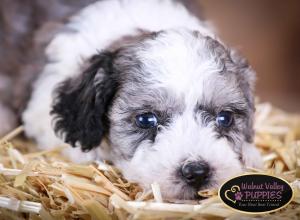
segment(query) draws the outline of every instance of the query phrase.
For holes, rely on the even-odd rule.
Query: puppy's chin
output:
[[[178,186],[171,188],[165,191],[162,191],[162,195],[165,200],[173,201],[176,200],[197,200],[201,199],[201,198],[198,193],[198,191],[186,185],[184,185],[179,188]],[[174,189],[178,187],[178,190],[174,190]]]
[[[164,199],[167,200],[171,201],[178,200],[200,200],[204,198],[199,195],[199,191],[210,188],[208,187],[204,187],[198,190],[195,189],[183,183],[184,184],[177,184],[167,189],[165,187],[161,187],[161,192]]]
[[[210,189],[216,189],[221,186],[224,182],[230,178],[235,176],[241,174],[243,171],[242,167],[236,167],[235,172],[229,171],[227,175],[225,170],[220,170],[213,175],[211,179],[204,184],[198,188],[195,188],[189,185],[183,180],[175,176],[170,176],[166,175],[162,172],[155,177],[146,173],[142,175],[135,173],[135,174],[131,172],[127,174],[126,170],[122,169],[124,173],[125,178],[132,182],[138,183],[145,191],[151,190],[151,183],[158,182],[162,196],[165,201],[184,200],[200,200],[204,198],[199,195],[199,191]]]
[[[230,178],[232,177],[230,175],[230,177],[223,179],[219,179],[218,181],[213,179],[208,182],[204,185],[196,189],[190,186],[183,181],[175,183],[171,183],[170,185],[166,184],[165,185],[161,184],[160,183],[160,187],[163,199],[166,200],[172,201],[177,200],[199,200],[206,199],[200,195],[199,192],[203,190],[207,190],[218,189],[224,182]],[[236,173],[236,175],[238,175],[242,173],[242,171]]]

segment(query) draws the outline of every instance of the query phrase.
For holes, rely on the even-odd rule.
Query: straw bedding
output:
[[[263,155],[266,173],[281,177],[290,182],[294,190],[294,197],[291,203],[285,208],[272,214],[256,215],[246,215],[234,211],[224,206],[217,196],[217,189],[209,189],[198,193],[208,198],[200,201],[164,201],[161,195],[158,183],[153,183],[151,191],[144,191],[135,184],[125,180],[116,168],[106,163],[100,164],[93,163],[82,165],[70,163],[67,159],[61,156],[60,152],[64,146],[60,146],[50,151],[36,151],[34,144],[19,137],[22,132],[21,126],[0,140],[0,219],[43,219],[47,220],[66,219],[104,220],[109,219],[250,219],[258,217],[264,219],[300,219],[300,115],[291,115],[273,107],[267,103],[257,105],[255,128],[256,132],[255,143]],[[258,172],[260,171],[249,168],[249,172]]]

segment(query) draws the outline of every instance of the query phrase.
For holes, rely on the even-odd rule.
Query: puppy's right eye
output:
[[[150,112],[148,113],[141,114],[136,116],[136,125],[141,128],[146,129],[152,128],[157,126],[158,125],[158,121],[156,115],[153,113]]]

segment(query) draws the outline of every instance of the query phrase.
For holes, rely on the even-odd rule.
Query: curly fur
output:
[[[214,33],[204,22],[197,19],[180,4],[171,0],[159,1],[110,0],[97,2],[84,9],[67,24],[66,28],[52,40],[46,51],[49,61],[36,84],[32,97],[23,116],[27,135],[36,138],[40,147],[45,148],[66,142],[74,147],[81,146],[82,150],[90,152],[81,153],[77,148],[67,150],[68,156],[76,162],[105,159],[111,161],[122,170],[126,178],[139,183],[146,188],[154,181],[159,181],[163,195],[168,198],[194,198],[196,190],[217,186],[230,176],[238,174],[247,166],[260,166],[261,162],[259,154],[252,144],[253,136],[254,99],[253,92],[255,75],[248,63],[233,50],[229,48],[216,37]],[[177,174],[183,164],[194,161],[198,164],[206,164],[209,168],[209,179],[197,186],[190,186]],[[159,126],[149,129],[140,129],[135,122],[136,115],[153,111],[157,117]],[[217,113],[224,110],[233,112],[234,122],[230,128],[221,128],[216,122]]]

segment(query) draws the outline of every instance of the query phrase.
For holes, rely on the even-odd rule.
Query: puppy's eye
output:
[[[233,122],[233,113],[229,111],[220,111],[222,112],[218,113],[216,120],[218,125],[219,126],[227,128],[231,126]]]
[[[153,113],[150,112],[148,113],[141,114],[136,116],[136,125],[141,128],[146,129],[156,127],[158,125],[158,121],[156,115]]]

